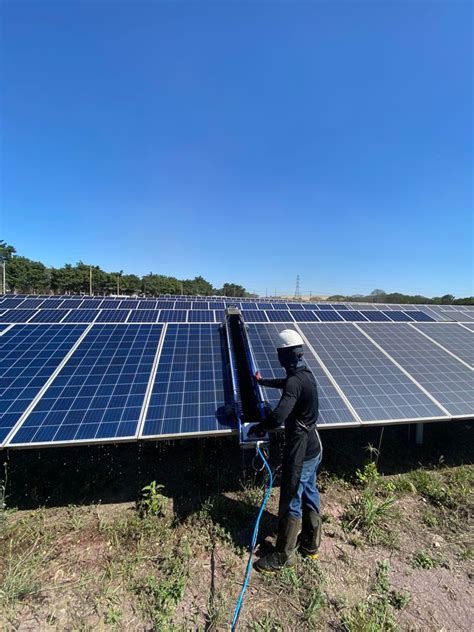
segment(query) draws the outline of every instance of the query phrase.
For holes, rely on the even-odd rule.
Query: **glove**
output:
[[[257,382],[260,382],[262,379],[261,375],[259,371],[258,370],[255,374],[255,378]]]
[[[260,438],[264,437],[267,431],[263,423],[256,423],[251,427],[247,433],[247,437],[253,436],[254,435],[259,438]]]

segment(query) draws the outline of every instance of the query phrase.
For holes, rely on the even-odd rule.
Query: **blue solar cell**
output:
[[[149,300],[144,301],[140,301],[140,307],[151,309],[174,309],[175,302],[167,300],[159,300],[155,301]]]
[[[321,310],[333,310],[333,308],[331,304],[325,303],[321,303],[323,304],[317,304],[317,308]]]
[[[292,316],[296,322],[302,322],[317,321],[319,320],[314,311],[306,310],[289,310]]]
[[[67,309],[78,309],[82,303],[83,299],[68,298],[64,304],[63,307]]]
[[[203,309],[203,310],[194,309],[188,311],[188,322],[215,322],[214,310],[207,310]]]
[[[187,310],[178,310],[164,309],[161,310],[158,318],[158,322],[166,323],[169,322],[186,322],[187,318]]]
[[[343,318],[336,311],[332,310],[333,309],[329,310],[324,309],[317,312],[317,315],[320,321],[343,321]]]
[[[231,391],[228,378],[227,363],[222,353],[221,336],[218,324],[169,324],[167,328],[145,421],[141,436],[145,438],[173,435],[179,436],[187,433],[196,435],[222,431],[229,432],[235,428],[233,421],[229,421],[225,415],[225,406],[231,402]]]
[[[27,322],[30,318],[34,316],[37,311],[32,309],[27,310],[19,309],[8,309],[0,318],[0,322],[11,323],[23,323]]]
[[[275,310],[270,310],[266,311],[267,318],[271,322],[292,322],[292,318],[290,312],[287,310],[273,309]]]
[[[65,302],[63,298],[62,298],[51,297],[46,299],[42,302],[40,307],[43,309],[56,309],[60,307]]]
[[[186,301],[178,300],[175,302],[174,309],[188,310],[191,309],[191,301]]]
[[[125,322],[130,314],[130,310],[116,309],[118,310],[101,310],[95,321],[96,323],[103,322]]]
[[[359,425],[355,418],[320,365],[307,348],[304,357],[305,364],[311,369],[317,381],[320,407],[318,425],[338,424],[347,425]],[[251,324],[248,331],[257,366],[264,378],[284,377],[285,373],[279,363],[276,350],[278,342],[278,334],[281,327],[274,324]],[[277,403],[282,393],[277,389],[265,388],[264,393],[265,399],[274,407]]]
[[[55,323],[59,322],[69,313],[68,310],[60,309],[41,309],[36,311],[36,314],[31,318],[29,322],[32,323],[44,322]]]
[[[409,322],[413,322],[413,319],[405,312],[397,310],[393,310],[389,311],[382,311],[382,313],[388,316],[392,321]]]
[[[73,309],[65,316],[63,322],[76,323],[90,323],[94,322],[98,315],[98,310],[87,310]]]
[[[157,318],[159,314],[159,310],[149,309],[135,309],[137,310],[132,310],[128,319],[127,322],[136,322],[153,323],[157,322]]]
[[[191,304],[191,309],[193,310],[197,309],[198,310],[208,310],[209,308],[209,303],[206,301],[193,301]]]
[[[368,320],[373,322],[376,321],[386,321],[390,322],[390,320],[385,314],[380,311],[374,310],[361,310],[360,313]]]
[[[0,366],[0,446],[7,436],[75,343],[86,328],[84,325],[19,325],[5,332],[0,338],[1,361]]]
[[[434,318],[433,318],[429,316],[424,312],[422,311],[414,310],[408,312],[411,318],[418,322],[434,322]]]
[[[349,309],[346,305],[340,304],[331,304],[332,308],[336,310],[347,310]]]
[[[241,313],[243,317],[246,322],[268,322],[265,311],[261,310],[251,310],[243,309]]]
[[[304,303],[302,305],[304,309],[313,310],[317,310],[319,309],[318,304],[314,303]]]
[[[257,302],[258,309],[265,310],[271,310],[275,307],[274,306],[272,303],[268,302],[259,302],[258,304]]]
[[[209,308],[213,310],[223,310],[225,309],[225,305],[224,301],[210,301],[209,304]]]
[[[348,310],[340,312],[340,314],[344,320],[349,321],[366,321],[367,319],[363,316],[361,312],[356,310]]]
[[[300,325],[301,329],[363,422],[384,422],[428,418],[446,417],[446,415],[428,396],[353,325],[341,323],[329,326],[322,324]],[[394,324],[371,324],[367,323],[359,326],[390,327]]]
[[[125,440],[135,438],[146,391],[162,329],[162,325],[110,324],[99,324],[93,326],[48,388],[43,396],[12,438],[10,445],[28,444],[29,445],[63,443]]]
[[[386,323],[378,324],[363,323],[359,326],[365,331],[420,384],[440,403],[447,409],[452,416],[474,416],[474,382],[472,370],[461,363],[418,332],[415,327],[405,324]]]

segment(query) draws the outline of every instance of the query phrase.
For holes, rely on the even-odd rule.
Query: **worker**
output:
[[[259,559],[255,564],[256,571],[275,573],[285,567],[294,565],[296,545],[302,555],[316,559],[321,537],[320,497],[316,482],[316,473],[322,457],[322,445],[316,427],[318,412],[318,395],[316,381],[312,372],[303,362],[303,339],[295,330],[287,329],[280,333],[277,350],[279,362],[286,371],[286,377],[279,379],[263,379],[258,372],[255,377],[260,386],[282,389],[281,399],[274,410],[269,407],[265,420],[252,427],[247,435],[262,436],[269,430],[285,425],[285,442],[283,458],[279,505],[279,522],[275,551]]]

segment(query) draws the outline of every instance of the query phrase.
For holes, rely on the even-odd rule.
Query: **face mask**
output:
[[[296,368],[302,364],[300,357],[302,353],[302,347],[291,347],[289,348],[283,348],[277,350],[279,362],[286,370]]]

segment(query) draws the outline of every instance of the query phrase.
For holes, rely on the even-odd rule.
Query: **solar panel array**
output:
[[[0,296],[0,447],[65,445],[235,433],[235,421],[226,415],[226,407],[233,402],[221,326],[226,306],[239,306],[246,322],[257,365],[264,377],[284,376],[275,351],[277,333],[288,326],[301,332],[307,344],[305,361],[316,377],[319,386],[321,427],[340,427],[474,417],[474,308],[470,306],[443,306],[306,303],[287,301],[189,297],[149,299],[132,298]],[[264,397],[274,406],[279,399],[278,389],[264,389]]]

